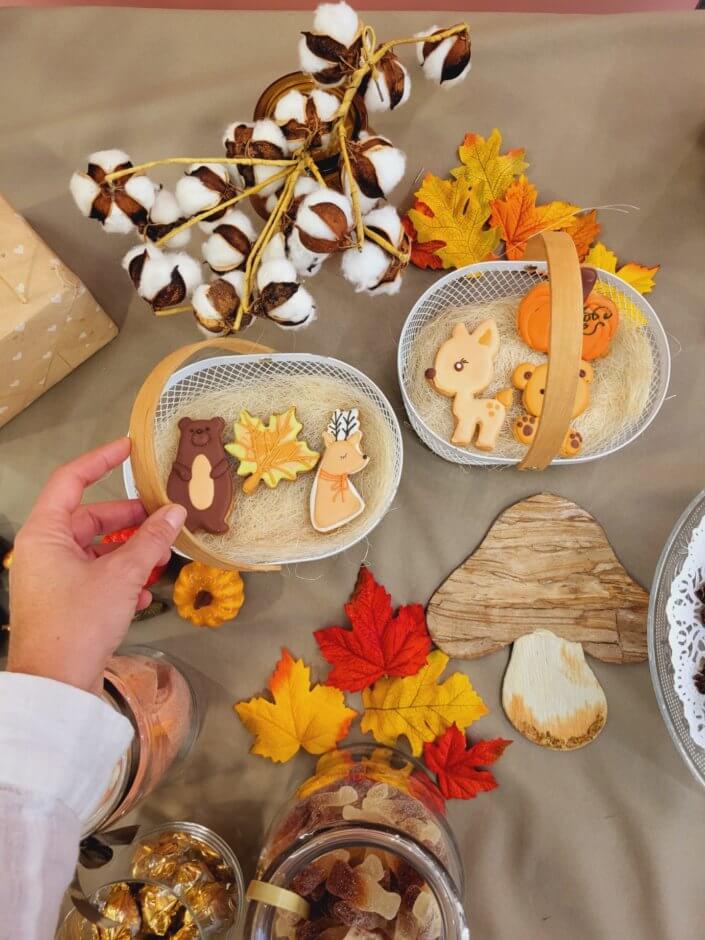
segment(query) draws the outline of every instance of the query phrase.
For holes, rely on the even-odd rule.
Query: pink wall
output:
[[[355,0],[354,5],[361,10],[383,10],[454,11],[536,12],[600,14],[645,11],[670,11],[695,9],[696,0],[444,0],[440,3],[434,3],[430,0]],[[158,7],[190,9],[197,8],[208,9],[303,10],[312,9],[317,5],[316,0],[72,0],[0,0],[0,6],[68,6],[72,5]]]

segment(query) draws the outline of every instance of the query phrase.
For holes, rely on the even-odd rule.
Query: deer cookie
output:
[[[453,399],[452,411],[456,424],[450,443],[469,446],[477,433],[476,448],[490,452],[495,448],[498,436],[506,415],[507,392],[500,392],[497,398],[479,399],[474,397],[489,385],[493,375],[495,359],[499,349],[500,341],[495,319],[482,321],[471,334],[463,322],[456,324],[449,339],[440,346],[436,354],[434,367],[426,370],[424,375],[438,393]]]
[[[221,534],[228,531],[227,518],[233,502],[233,484],[221,437],[226,422],[220,417],[202,420],[194,420],[184,416],[178,423],[180,438],[176,457],[172,466],[167,485],[167,494],[170,500],[187,508],[186,528],[193,532],[201,530],[214,534]]]
[[[334,530],[357,518],[365,509],[365,502],[348,478],[365,468],[370,460],[362,451],[360,444],[362,437],[358,409],[341,410],[336,409],[323,436],[325,448],[319,462],[311,494],[310,507],[312,525],[316,531],[324,533]]]
[[[530,444],[535,436],[543,405],[548,367],[547,362],[539,365],[531,363],[521,363],[515,370],[512,376],[512,384],[522,392],[522,401],[527,413],[522,415],[513,422],[512,429],[513,435],[519,443]],[[585,411],[589,405],[590,385],[593,379],[593,369],[586,361],[580,361],[579,378],[572,414],[573,419]],[[561,455],[566,457],[577,456],[582,449],[583,443],[582,435],[572,427],[567,432],[560,450]]]

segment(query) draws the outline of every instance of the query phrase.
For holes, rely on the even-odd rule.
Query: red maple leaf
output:
[[[326,683],[349,692],[365,689],[384,676],[401,677],[415,675],[425,663],[431,647],[431,640],[427,630],[424,608],[419,604],[403,605],[394,615],[390,596],[383,586],[377,583],[369,569],[362,565],[352,597],[344,607],[353,629],[335,626],[315,631],[314,635],[323,657],[333,666]]]
[[[432,240],[425,242],[418,242],[416,229],[408,216],[403,216],[402,221],[403,228],[411,241],[410,261],[417,267],[424,269],[439,269],[443,267],[442,259],[434,253],[447,244],[441,240]],[[421,201],[415,200],[413,208],[432,218],[434,213]]]
[[[451,725],[435,742],[424,744],[424,760],[429,770],[436,774],[440,791],[448,799],[473,799],[478,793],[494,790],[498,784],[493,774],[489,770],[480,769],[496,762],[512,741],[500,738],[479,741],[469,747],[465,734],[455,725]]]

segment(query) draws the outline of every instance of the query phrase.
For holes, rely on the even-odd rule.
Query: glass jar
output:
[[[244,879],[238,858],[228,844],[213,831],[202,825],[185,821],[177,821],[164,824],[138,836],[132,848],[131,875],[135,878],[153,880],[172,888],[177,895],[187,901],[206,939],[236,936],[244,914]]]
[[[255,107],[254,120],[272,118],[278,101],[289,91],[296,90],[306,94],[319,87],[310,76],[302,72],[292,72],[275,80],[263,91]],[[362,97],[358,93],[353,100],[346,118],[346,133],[349,138],[356,139],[362,131],[368,130],[368,114]],[[338,176],[339,160],[339,152],[313,151],[311,155],[327,184],[336,186]],[[256,194],[251,197],[251,202],[256,211],[265,219],[270,217],[265,208],[265,200]],[[345,91],[344,87],[327,87],[323,89],[341,100]]]
[[[448,940],[469,940],[469,930],[463,905],[463,871],[457,845],[445,817],[445,801],[421,763],[395,750],[365,744],[342,749],[321,757],[314,775],[302,784],[271,825],[259,861],[257,879],[304,897],[310,903],[309,919],[325,918],[328,926],[357,926],[391,937],[420,935]],[[275,940],[296,935],[297,916],[256,901],[249,906],[244,934],[250,940]],[[426,918],[422,933],[421,917]]]
[[[164,652],[147,647],[133,646],[110,658],[104,674],[104,700],[125,715],[131,722],[135,730],[133,742],[116,766],[109,787],[85,828],[84,835],[108,828],[131,810],[159,785],[185,758],[198,736],[201,718],[198,701],[194,689],[180,668]]]

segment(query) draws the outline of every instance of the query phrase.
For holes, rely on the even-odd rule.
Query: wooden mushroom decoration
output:
[[[503,685],[502,706],[515,728],[532,742],[562,751],[585,746],[599,734],[606,722],[607,703],[602,689],[586,661],[585,652],[607,663],[641,662],[647,657],[646,632],[648,593],[631,578],[616,557],[602,528],[590,514],[569,500],[542,493],[512,505],[500,515],[477,550],[447,578],[428,603],[427,623],[435,644],[452,657],[475,659],[514,643]]]

